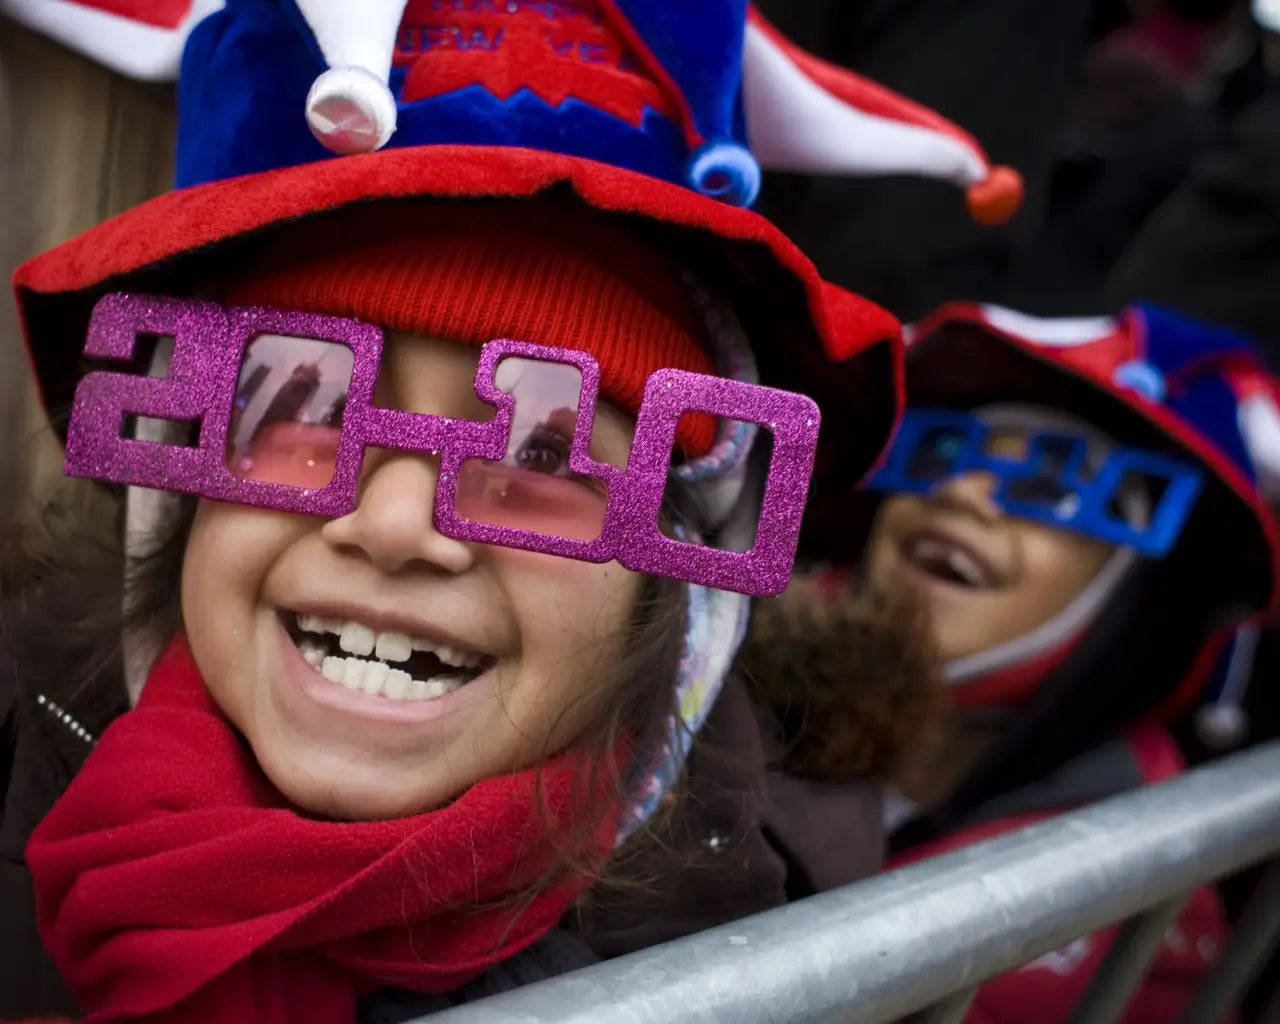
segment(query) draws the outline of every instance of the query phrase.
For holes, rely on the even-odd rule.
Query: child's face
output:
[[[203,500],[198,509],[183,563],[182,606],[191,647],[213,698],[248,741],[268,778],[293,804],[307,811],[342,818],[385,819],[416,813],[456,797],[478,780],[535,763],[570,744],[600,705],[601,692],[618,663],[643,579],[615,564],[593,564],[505,548],[459,542],[435,532],[432,519],[438,460],[369,450],[357,510],[332,522]],[[420,338],[391,336],[387,341],[377,393],[377,405],[460,418],[487,419],[493,415],[472,390],[479,348]],[[596,459],[625,466],[633,426],[626,416],[602,404],[597,412],[591,450]],[[331,665],[311,666],[322,651],[349,658],[352,647],[365,655],[354,668],[356,686]]]
[[[988,473],[972,473],[954,477],[927,496],[908,494],[890,496],[880,507],[872,529],[868,552],[868,572],[871,585],[890,592],[905,584],[917,591],[929,613],[935,641],[944,662],[980,652],[1022,635],[1052,619],[1070,603],[1104,566],[1112,550],[1109,546],[1071,531],[1004,516],[991,497],[996,483]]]

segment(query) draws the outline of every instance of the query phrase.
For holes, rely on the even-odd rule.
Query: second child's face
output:
[[[1107,563],[1112,548],[1077,533],[1003,515],[992,497],[996,482],[986,473],[973,473],[954,477],[927,496],[904,494],[888,497],[880,507],[871,532],[867,567],[870,585],[891,592],[904,585],[914,589],[923,602],[943,662],[981,652],[1018,637],[1051,620],[1071,602]]]
[[[385,819],[417,813],[453,799],[481,779],[529,766],[570,744],[600,705],[603,687],[622,654],[643,578],[615,564],[594,564],[447,538],[432,526],[438,460],[370,449],[366,454],[358,506],[350,515],[328,521],[203,500],[198,508],[183,566],[182,607],[191,648],[214,700],[244,736],[267,777],[294,805],[309,812],[349,819]],[[386,343],[376,405],[460,418],[485,419],[491,414],[472,389],[480,349],[421,338],[392,336]],[[591,444],[593,457],[625,467],[633,427],[624,415],[600,406]]]

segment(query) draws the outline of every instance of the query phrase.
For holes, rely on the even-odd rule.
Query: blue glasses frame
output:
[[[867,484],[867,489],[895,493],[929,493],[947,478],[971,472],[986,472],[998,481],[992,497],[1006,514],[1076,531],[1117,546],[1129,546],[1149,557],[1162,557],[1174,546],[1204,485],[1203,472],[1188,463],[1147,450],[1123,446],[1112,446],[1105,461],[1092,476],[1084,473],[1089,450],[1084,437],[1057,431],[1029,431],[1025,458],[1013,459],[990,454],[985,448],[992,429],[975,414],[955,410],[908,408],[885,462]],[[1137,476],[1163,485],[1145,526],[1136,526],[1111,512],[1125,482]],[[1019,496],[1027,482],[1044,476],[1049,469],[1064,495],[1050,504]],[[947,451],[935,457],[946,462],[941,469],[923,474],[913,467],[918,457],[939,434],[947,439]]]

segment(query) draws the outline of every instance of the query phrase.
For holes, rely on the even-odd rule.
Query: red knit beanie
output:
[[[216,286],[216,297],[229,305],[259,305],[357,318],[394,330],[478,344],[502,337],[590,352],[600,364],[602,395],[633,414],[638,411],[646,378],[657,369],[671,367],[713,374],[716,368],[702,343],[707,331],[674,260],[603,216],[590,211],[539,203],[476,204],[358,207],[286,229],[272,236]],[[714,419],[704,415],[685,415],[676,438],[687,456],[704,454],[714,442]]]

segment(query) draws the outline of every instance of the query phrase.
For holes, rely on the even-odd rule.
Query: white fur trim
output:
[[[376,151],[386,144],[396,127],[397,108],[388,86],[367,69],[359,65],[330,69],[318,77],[310,90],[306,103],[306,116],[309,127],[318,140],[333,152],[343,155]]]
[[[53,39],[116,72],[143,81],[163,82],[176,80],[186,37],[197,22],[222,7],[222,0],[196,0],[180,25],[173,29],[144,24],[69,0],[0,0],[0,11],[22,24]]]
[[[982,317],[990,326],[1010,335],[1027,339],[1046,347],[1073,347],[1103,340],[1118,331],[1119,321],[1114,317],[1048,318],[1036,317],[993,304],[980,305]]]
[[[1259,393],[1242,400],[1238,410],[1238,423],[1257,477],[1259,491],[1264,499],[1269,502],[1280,500],[1280,412],[1271,394]]]
[[[747,24],[743,58],[743,92],[747,134],[753,152],[762,167],[773,170],[854,175],[911,174],[951,181],[965,187],[985,179],[989,170],[983,157],[963,141],[935,130],[869,114],[837,98],[808,77],[759,27]]]

